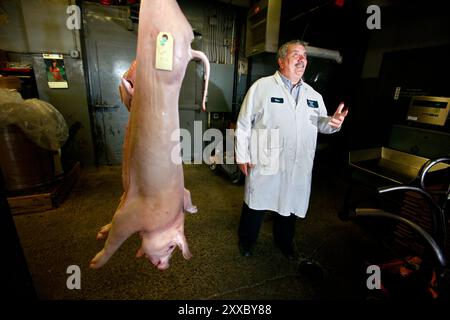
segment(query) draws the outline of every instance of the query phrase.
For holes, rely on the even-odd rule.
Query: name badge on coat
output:
[[[319,106],[318,107],[318,102],[315,100],[311,100],[307,99],[307,103],[308,107],[313,108],[318,108]]]
[[[284,103],[284,99],[279,97],[271,97],[271,102],[274,103],[282,103],[280,104]]]

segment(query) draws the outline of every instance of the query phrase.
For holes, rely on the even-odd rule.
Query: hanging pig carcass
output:
[[[104,247],[90,262],[90,267],[98,268],[102,267],[129,236],[138,232],[142,240],[141,245],[137,252],[137,257],[146,256],[160,271],[168,268],[171,255],[176,247],[180,248],[185,259],[189,259],[191,255],[184,233],[184,212],[196,212],[196,207],[192,205],[189,191],[184,188],[184,180],[179,140],[174,141],[173,136],[179,129],[178,98],[187,65],[191,59],[201,59],[205,67],[205,85],[202,106],[205,111],[205,101],[209,76],[209,63],[207,57],[201,52],[192,50],[190,45],[194,37],[192,29],[175,0],[142,0],[140,6],[137,54],[136,61],[122,79],[120,91],[122,100],[130,111],[130,115],[124,145],[124,157],[122,167],[122,176],[124,193],[111,222],[100,229],[96,239],[107,238]]]

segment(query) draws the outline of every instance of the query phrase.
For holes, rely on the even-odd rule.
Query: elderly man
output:
[[[273,224],[273,235],[275,244],[288,259],[296,259],[296,254],[293,244],[296,217],[305,218],[308,207],[311,185],[311,176],[318,132],[329,134],[339,130],[348,112],[341,102],[333,116],[328,116],[322,96],[302,80],[307,64],[307,55],[305,44],[297,39],[283,44],[278,51],[278,61],[279,69],[274,75],[258,79],[248,91],[241,107],[236,127],[236,160],[241,170],[246,177],[244,202],[238,231],[240,252],[244,256],[252,256],[265,211],[276,212]]]

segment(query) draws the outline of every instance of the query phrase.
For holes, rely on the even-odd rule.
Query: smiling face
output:
[[[295,44],[288,44],[287,51],[284,57],[278,57],[279,70],[282,74],[294,84],[298,83],[301,79],[305,71],[307,63],[307,56],[305,47],[303,45],[294,43]]]

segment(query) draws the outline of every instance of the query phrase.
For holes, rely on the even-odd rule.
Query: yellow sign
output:
[[[160,32],[157,37],[156,48],[156,66],[155,64],[156,69],[171,71],[173,68],[173,38],[171,34],[167,32]]]

